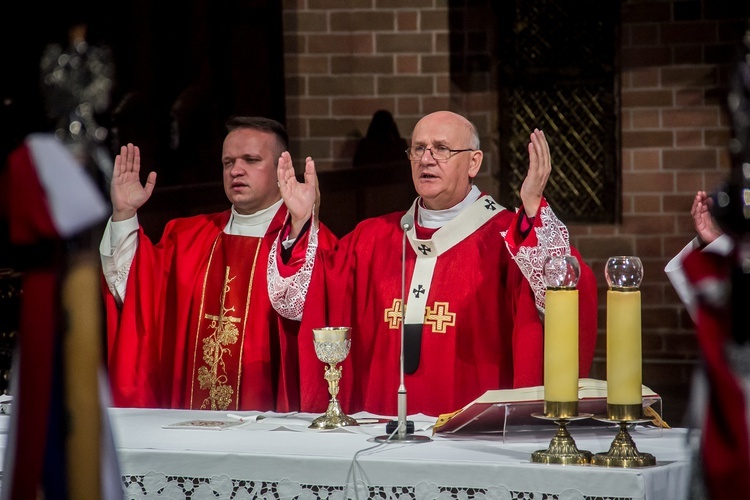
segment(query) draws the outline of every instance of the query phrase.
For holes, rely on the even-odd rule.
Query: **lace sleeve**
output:
[[[570,255],[569,232],[564,223],[560,221],[549,206],[545,205],[541,209],[541,225],[533,228],[536,234],[537,244],[533,246],[521,246],[513,257],[525,277],[528,281],[534,293],[536,306],[539,312],[543,314],[545,310],[545,299],[546,287],[544,282],[543,267],[545,259],[549,256]]]
[[[305,254],[305,259],[300,269],[288,277],[282,277],[278,270],[278,252],[279,236],[274,242],[270,251],[267,270],[267,279],[269,299],[276,312],[286,318],[299,321],[302,316],[307,293],[312,275],[318,243],[318,229],[316,224],[311,224],[308,244]]]

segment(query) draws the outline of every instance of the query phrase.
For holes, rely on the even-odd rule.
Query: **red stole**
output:
[[[267,293],[261,289],[253,289],[255,272],[265,272],[265,260],[257,267],[263,239],[228,235],[220,232],[211,249],[201,279],[202,284],[195,289],[192,301],[188,332],[195,332],[189,335],[185,402],[188,408],[217,410],[238,409],[243,379],[248,380],[242,372],[243,349],[260,349],[259,353],[268,353],[267,337],[263,335],[253,335],[249,330],[251,326],[251,305],[257,301],[253,295]],[[270,362],[261,363],[257,389],[251,392],[258,395],[260,406],[274,408],[274,395],[271,390],[271,384],[265,384],[270,375],[269,369]],[[268,389],[259,393],[261,386]]]

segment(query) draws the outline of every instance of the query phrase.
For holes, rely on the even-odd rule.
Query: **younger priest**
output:
[[[231,207],[222,212],[172,220],[167,224],[159,244],[154,245],[139,226],[136,211],[149,199],[155,186],[156,172],[150,172],[144,186],[140,180],[140,154],[138,146],[124,145],[116,159],[111,187],[113,213],[101,242],[100,250],[106,286],[108,358],[114,403],[119,406],[229,410],[298,410],[299,388],[296,339],[299,322],[281,317],[272,309],[267,293],[266,277],[268,253],[288,213],[281,200],[276,177],[276,164],[282,152],[288,149],[288,133],[278,121],[258,117],[236,117],[229,120],[221,157],[224,189]],[[322,246],[335,238],[324,226],[320,229]]]

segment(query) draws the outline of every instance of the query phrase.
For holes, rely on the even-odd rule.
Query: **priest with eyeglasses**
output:
[[[573,255],[578,258],[582,272],[579,282],[580,376],[587,377],[593,358],[597,326],[597,297],[595,276],[570,244],[568,231],[544,198],[543,191],[551,171],[549,147],[543,131],[534,130],[528,143],[529,169],[520,191],[522,206],[516,210],[507,209],[473,184],[484,160],[476,127],[464,116],[440,110],[421,118],[415,127],[406,153],[411,163],[412,178],[418,196],[408,209],[362,221],[331,250],[316,249],[315,206],[318,194],[314,160],[306,159],[304,182],[297,181],[289,154],[283,154],[277,167],[282,196],[291,216],[269,256],[269,296],[279,314],[302,320],[299,345],[310,352],[301,352],[301,411],[325,411],[328,395],[320,362],[314,354],[311,328],[340,325],[352,327],[351,351],[344,362],[339,397],[344,411],[396,415],[401,363],[409,395],[408,412],[434,416],[458,410],[490,389],[543,385],[545,287],[541,268],[546,256]],[[402,320],[404,324],[404,360],[400,360]],[[402,252],[406,258],[402,277]]]

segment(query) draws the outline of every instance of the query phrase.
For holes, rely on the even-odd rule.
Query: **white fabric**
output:
[[[236,212],[233,205],[231,209],[231,215],[227,225],[224,230],[225,234],[258,237],[264,237],[270,224],[278,211],[281,207],[283,201],[279,200],[271,206],[249,215],[243,215]]]
[[[100,255],[103,274],[109,290],[114,297],[118,305],[122,305],[124,300],[128,275],[137,247],[137,233],[139,224],[137,215],[127,220],[113,222],[111,218],[107,222],[100,245]]]
[[[191,486],[192,498],[210,498],[206,492],[194,490],[196,483],[216,494],[215,498],[233,498],[250,483],[255,487],[263,486],[281,494],[295,492],[297,498],[315,498],[315,490],[329,493],[329,498],[355,498],[354,481],[358,484],[359,498],[366,498],[362,491],[384,492],[384,498],[437,498],[439,488],[449,488],[439,498],[467,498],[468,488],[484,489],[486,498],[543,498],[543,494],[560,498],[685,499],[690,465],[686,429],[632,430],[631,435],[639,451],[655,455],[657,466],[641,468],[630,468],[540,464],[529,462],[532,452],[547,448],[555,432],[554,427],[545,427],[521,441],[505,441],[492,436],[446,436],[425,430],[435,420],[420,415],[412,416],[418,433],[433,438],[425,443],[375,443],[372,438],[385,434],[385,423],[325,431],[308,429],[302,422],[310,422],[319,415],[293,413],[284,425],[284,414],[265,414],[270,418],[224,430],[162,429],[166,425],[193,419],[228,420],[226,413],[213,411],[134,409],[111,408],[110,413],[123,479],[138,495],[129,498],[144,498],[141,486],[155,497],[157,491],[167,487],[160,495],[171,498],[185,498],[184,490],[177,487],[178,478]],[[606,426],[586,433],[571,431],[579,449],[598,453],[607,452],[617,432],[616,426]],[[8,416],[0,416],[0,428],[7,425]],[[373,416],[363,413],[350,415],[355,418]],[[4,446],[6,435],[0,435],[0,446]]]
[[[275,239],[269,254],[267,269],[267,283],[270,302],[279,315],[297,321],[301,320],[308,288],[311,281],[318,244],[318,224],[312,223],[310,229],[309,241],[305,254],[305,260],[300,270],[288,277],[282,277],[278,271],[277,255],[278,251],[278,245],[281,234]],[[312,213],[313,221],[316,213]]]
[[[130,268],[136,252],[138,243],[137,233],[139,226],[137,214],[132,218],[122,221],[113,222],[110,216],[100,244],[100,253],[103,273],[109,289],[118,304],[122,305],[125,297],[127,280]],[[239,214],[232,205],[230,219],[222,232],[227,234],[255,237],[263,237],[283,202],[279,200],[271,206],[250,215]]]
[[[406,232],[410,244],[417,257],[409,288],[409,298],[406,309],[404,324],[423,324],[427,299],[430,291],[432,278],[438,257],[469,236],[486,223],[492,217],[504,209],[489,196],[476,198],[472,195],[479,193],[472,190],[465,200],[455,207],[450,218],[443,219],[439,229],[428,239],[424,240],[416,238],[416,231],[414,225]],[[421,214],[424,209],[417,210],[417,199],[407,213],[414,215],[415,211]],[[488,202],[492,202],[493,210],[488,209]],[[432,222],[437,223],[434,210]],[[449,211],[439,211],[446,215]]]
[[[694,238],[674,257],[669,261],[664,270],[667,276],[694,322],[696,321],[697,309],[697,295],[696,290],[692,287],[688,281],[683,268],[682,262],[691,252],[700,247],[700,243],[698,239]],[[702,251],[715,253],[722,256],[726,256],[730,254],[733,248],[733,241],[728,235],[723,234],[715,240],[704,247]]]
[[[451,208],[443,210],[430,210],[420,205],[418,217],[418,222],[421,227],[433,229],[442,227],[444,224],[452,220],[467,208],[473,204],[481,195],[480,189],[473,185],[465,198],[458,204]]]
[[[518,249],[518,253],[513,257],[519,268],[529,282],[535,297],[535,304],[540,314],[544,314],[545,310],[546,286],[543,273],[545,258],[552,256],[570,255],[569,232],[564,223],[558,219],[551,207],[545,206],[540,210],[541,226],[534,228],[537,238],[537,246],[522,246]],[[507,231],[500,233],[506,239]]]
[[[64,145],[52,134],[37,133],[29,135],[26,140],[32,161],[36,168],[36,174],[45,193],[52,221],[59,235],[63,238],[68,238],[97,223],[105,218],[109,209],[108,204],[92,180],[81,165]]]

